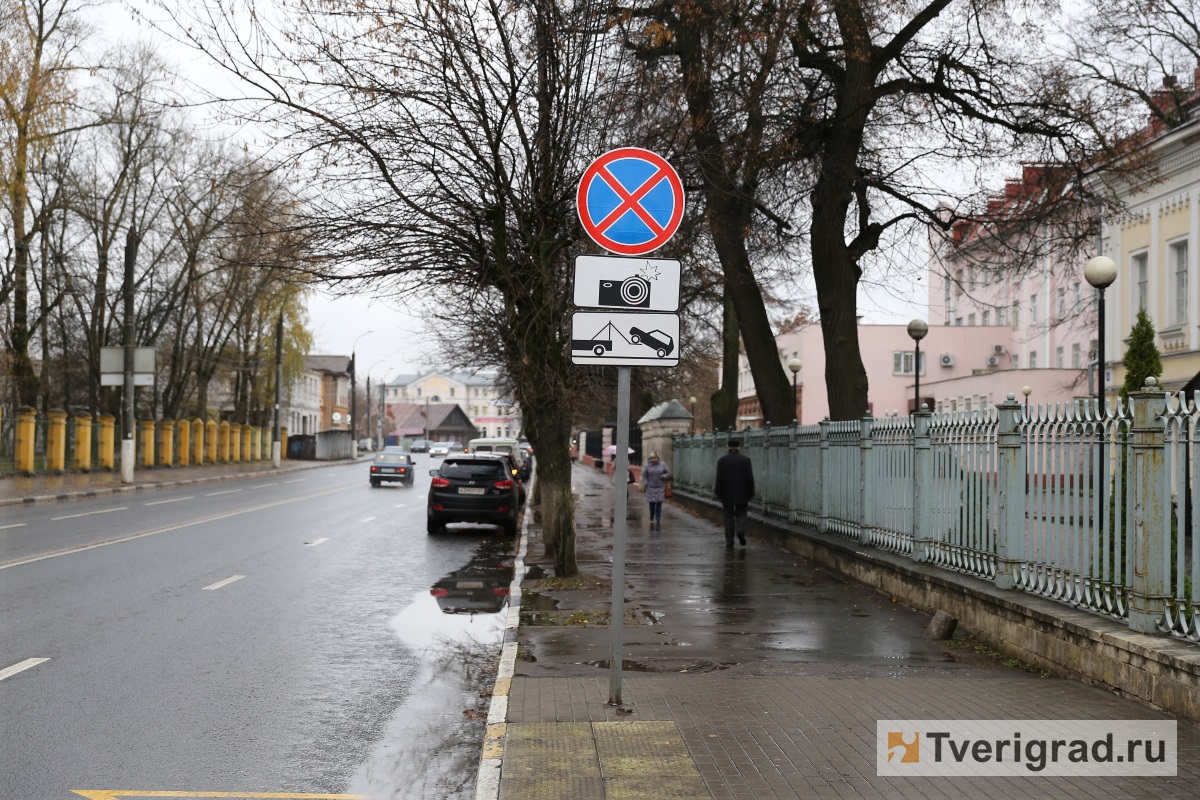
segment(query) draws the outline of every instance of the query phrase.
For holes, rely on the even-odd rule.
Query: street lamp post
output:
[[[696,423],[695,412],[697,397],[693,395],[689,397],[690,408],[692,416],[691,425],[691,433],[695,435],[696,429]]]
[[[1116,262],[1105,256],[1098,256],[1089,260],[1085,265],[1084,276],[1087,282],[1098,291],[1097,317],[1098,329],[1097,351],[1098,371],[1098,387],[1099,409],[1102,416],[1104,412],[1106,396],[1105,375],[1105,289],[1113,283],[1117,276]]]
[[[390,368],[385,374],[380,386],[379,409],[377,428],[376,452],[383,449],[385,410],[385,397],[387,385],[387,379],[392,370]]]
[[[1029,397],[1032,391],[1032,386],[1026,385],[1021,388],[1022,395],[1023,393],[1025,400],[1025,406],[1026,418],[1028,418]]]
[[[915,396],[914,414],[920,411],[920,395],[919,386],[921,366],[920,359],[920,341],[928,334],[928,325],[924,320],[914,319],[907,325],[907,333],[914,340],[915,352],[914,358]]]
[[[357,458],[357,433],[355,428],[356,422],[355,406],[356,394],[356,347],[358,340],[374,332],[369,330],[356,337],[352,344],[352,352],[350,361],[351,385],[351,390],[349,406],[349,429],[351,434],[352,446],[352,458]]]
[[[793,380],[793,404],[794,422],[798,423],[800,414],[798,405],[797,382],[798,372],[800,371],[802,364],[799,358],[793,357],[787,363],[787,368],[791,371]]]

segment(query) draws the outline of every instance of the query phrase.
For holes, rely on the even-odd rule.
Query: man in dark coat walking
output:
[[[728,441],[728,453],[717,461],[714,494],[722,502],[724,513],[726,547],[732,549],[735,531],[742,546],[746,545],[745,530],[748,508],[748,504],[755,494],[753,468],[751,460],[740,452],[740,441],[732,439]]]

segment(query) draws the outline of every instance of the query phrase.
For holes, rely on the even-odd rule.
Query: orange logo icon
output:
[[[887,742],[887,760],[890,764],[895,758],[900,763],[919,763],[920,759],[919,750],[919,733],[911,733],[911,741],[906,741],[904,732],[893,732],[889,731]]]

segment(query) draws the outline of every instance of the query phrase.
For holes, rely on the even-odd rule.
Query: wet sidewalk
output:
[[[31,476],[0,475],[0,507],[16,504],[68,501],[124,492],[153,490],[196,483],[224,481],[270,473],[292,472],[346,463],[350,461],[311,461],[283,460],[278,470],[268,461],[263,461],[181,467],[139,468],[135,470],[133,484],[122,484],[119,471],[68,472],[56,475],[48,473]]]
[[[876,721],[958,719],[1149,720],[1170,718],[1097,688],[1046,675],[1008,662],[977,641],[962,637],[946,644],[921,638],[929,617],[751,536],[748,547],[725,550],[722,530],[678,505],[667,503],[661,531],[649,529],[643,495],[630,494],[621,706],[609,705],[611,634],[607,619],[611,594],[613,485],[610,478],[576,466],[579,577],[554,578],[535,523],[527,526],[517,571],[525,576],[510,615],[511,634],[493,699],[476,797],[502,800],[656,798],[889,798],[1196,797],[1200,776],[1200,737],[1191,723],[1178,724],[1178,777],[1071,778],[1045,777],[899,778],[876,775]]]

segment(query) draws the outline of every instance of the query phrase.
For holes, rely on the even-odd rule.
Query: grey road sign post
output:
[[[679,306],[680,262],[644,257],[672,238],[682,218],[685,199],[683,185],[674,169],[659,155],[637,148],[618,148],[595,159],[583,173],[577,192],[578,213],[585,232],[601,247],[625,256],[579,256],[575,263],[574,303],[578,307],[605,310],[575,313],[572,320],[572,362],[576,364],[610,365],[618,367],[618,407],[614,467],[614,541],[611,616],[610,705],[621,705],[625,548],[627,524],[629,458],[628,454],[631,366],[677,366],[680,322],[677,313]]]

